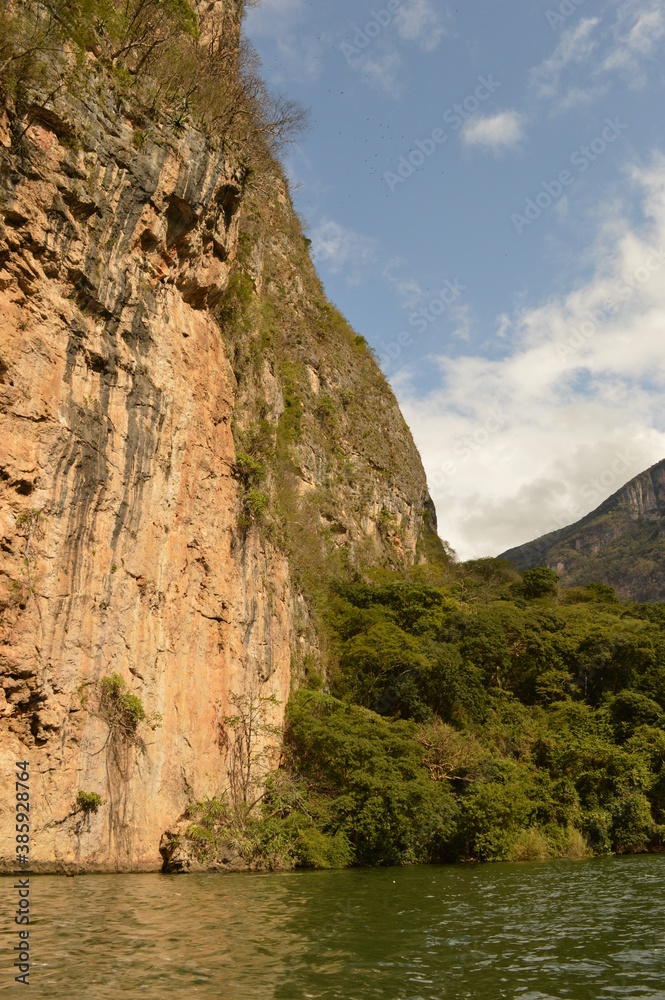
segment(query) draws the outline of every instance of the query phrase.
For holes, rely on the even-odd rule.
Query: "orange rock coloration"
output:
[[[304,598],[294,585],[289,552],[256,526],[238,526],[242,508],[232,425],[240,391],[214,311],[234,269],[246,182],[245,172],[191,129],[180,139],[136,145],[131,123],[85,104],[64,102],[28,130],[22,154],[10,149],[9,118],[1,124],[0,329],[0,754],[5,782],[13,782],[14,761],[30,761],[33,869],[39,870],[154,870],[160,868],[159,839],[191,803],[222,792],[226,780],[223,725],[234,694],[275,695],[272,722],[280,723],[290,691],[294,657],[315,646]],[[434,517],[420,461],[394,399],[385,387],[386,426],[377,430],[404,461],[392,479],[339,434],[349,465],[368,470],[372,485],[357,515],[342,497],[334,514],[320,520],[338,547],[390,546],[395,561],[414,562],[419,541]],[[98,712],[100,681],[116,672],[160,725],[142,728],[146,751],[130,746],[120,762],[112,757],[108,724]],[[325,478],[324,460],[306,436],[298,446],[301,495],[311,495]],[[13,799],[5,794],[0,817],[0,854],[5,870],[14,867]],[[268,364],[261,376],[275,426],[285,406],[279,380]],[[99,793],[105,801],[97,812],[84,812],[74,804],[80,791]],[[314,358],[307,369],[312,399],[319,398],[321,361]],[[83,137],[82,148],[71,142],[72,120]]]

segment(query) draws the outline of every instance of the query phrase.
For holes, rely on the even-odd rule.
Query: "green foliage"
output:
[[[269,496],[264,492],[254,488],[247,491],[244,498],[245,509],[247,513],[252,521],[261,521],[269,504]]]
[[[509,595],[517,574],[508,566],[482,561],[464,567],[464,586],[435,587],[383,576],[383,583],[339,584],[330,592],[326,620],[333,641],[330,679],[335,697],[303,688],[290,702],[279,780],[290,792],[265,798],[270,822],[261,836],[291,838],[283,862],[298,865],[410,863],[427,860],[528,860],[662,849],[665,835],[665,608],[620,605],[604,588],[580,595],[571,603],[558,603],[554,579],[537,573],[529,601]],[[342,834],[352,854],[334,853],[329,839]]]
[[[338,832],[331,834],[325,834],[312,825],[299,831],[297,845],[300,867],[323,869],[348,867],[354,863],[354,850],[344,832]]]
[[[196,840],[211,841],[213,838],[213,834],[209,827],[196,824],[192,824],[186,831],[186,836],[192,840]]]
[[[337,407],[334,399],[328,395],[324,395],[319,398],[316,407],[316,413],[323,426],[332,431],[336,426],[336,419]]]
[[[525,571],[522,576],[524,596],[528,599],[535,599],[545,597],[556,596],[558,589],[559,576],[554,571],[546,567],[537,567],[533,569]]]
[[[108,751],[110,758],[123,778],[127,779],[131,762],[131,751],[135,749],[142,754],[146,754],[147,746],[142,732],[146,727],[154,731],[161,725],[161,717],[157,712],[148,716],[140,698],[128,690],[122,677],[115,672],[102,678],[96,686],[96,704],[93,711],[107,725],[107,736],[102,748]]]
[[[292,141],[307,124],[307,114],[299,104],[271,95],[260,77],[258,56],[247,42],[241,41],[229,20],[229,11],[220,11],[218,4],[200,5],[198,13],[187,0],[45,0],[24,0],[4,5],[0,17],[0,88],[27,109],[35,93],[60,78],[55,90],[85,88],[86,54],[93,51],[97,57],[97,68],[106,68],[111,83],[133,103],[135,113],[167,122],[177,136],[192,122],[211,136],[238,143],[249,157],[265,158],[267,149]],[[18,123],[18,135],[22,136],[33,121],[28,114],[26,122]],[[64,51],[74,49],[74,61],[63,58]]]
[[[222,799],[205,797],[201,802],[190,806],[186,811],[186,814],[189,818],[198,817],[200,824],[207,829],[212,829],[216,824],[226,821],[229,816],[229,812],[226,801]]]
[[[226,757],[230,798],[234,820],[239,828],[244,828],[250,820],[255,806],[263,800],[265,776],[276,754],[282,731],[270,721],[270,710],[279,704],[274,696],[267,697],[250,694],[244,695],[232,695],[230,699],[235,713],[223,717],[221,733]]]
[[[618,603],[614,587],[601,583],[592,583],[586,586],[587,593],[595,600],[599,602],[614,604]]]
[[[77,795],[76,802],[77,808],[87,814],[95,814],[104,802],[103,798],[99,794],[92,792],[86,792],[80,789]]]
[[[238,271],[232,274],[224,294],[218,307],[217,315],[222,331],[230,341],[237,340],[241,335],[249,332],[252,320],[252,305],[254,297],[254,287],[251,277],[244,272]]]
[[[28,593],[27,589],[21,581],[14,579],[10,581],[10,596],[13,603],[18,605],[22,605],[25,603],[27,594]]]
[[[284,411],[280,418],[278,428],[278,448],[284,449],[300,439],[303,413],[303,398],[302,389],[303,375],[299,370],[298,366],[284,362],[280,373],[282,380],[284,399]]]
[[[422,764],[422,750],[415,736],[415,725],[407,722],[388,723],[374,714],[319,693],[302,692],[290,703],[286,741],[294,774],[316,792],[308,798],[307,807],[324,834],[343,833],[351,847],[358,863],[391,864],[430,860],[437,856],[453,828],[454,801],[447,787],[431,781]]]
[[[120,726],[128,732],[135,733],[140,722],[146,720],[146,713],[141,699],[127,691],[125,683],[119,674],[114,673],[103,678],[100,683],[100,712],[109,719],[113,718],[116,724]]]
[[[41,525],[45,518],[41,511],[37,508],[21,512],[16,519],[16,523],[18,528],[26,529],[28,532],[32,532]]]
[[[237,477],[246,488],[257,486],[264,479],[265,473],[265,467],[261,462],[244,452],[238,451],[236,456],[235,471]]]

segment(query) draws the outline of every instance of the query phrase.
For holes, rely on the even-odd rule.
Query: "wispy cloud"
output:
[[[530,78],[531,87],[537,97],[550,99],[561,96],[562,74],[572,66],[587,63],[599,43],[594,36],[595,30],[600,23],[600,18],[586,18],[563,33],[561,40],[550,57],[531,71]]]
[[[305,7],[305,0],[261,0],[261,3],[256,5],[254,9],[250,8],[247,13],[247,19],[256,22],[257,27],[263,25],[268,29],[268,22],[274,23],[274,19],[282,20],[292,16],[303,11]]]
[[[268,38],[273,40],[277,59],[266,70],[273,85],[282,86],[295,81],[318,81],[323,71],[323,59],[326,34],[319,31],[315,34],[307,28],[306,23],[310,12],[304,0],[261,0],[260,4],[248,10],[245,22],[245,30],[253,39]]]
[[[333,220],[328,219],[321,222],[311,233],[312,246],[311,251],[314,262],[318,265],[323,264],[333,273],[345,272],[347,282],[352,285],[361,283],[379,260],[381,252],[381,246],[378,240],[363,235]]]
[[[443,16],[438,8],[429,0],[411,0],[401,6],[396,18],[396,22],[399,35],[402,40],[416,43],[426,52],[434,51],[438,47],[446,33]]]
[[[665,414],[662,403],[665,386],[665,157],[659,155],[648,169],[634,169],[628,181],[640,194],[645,224],[633,224],[632,202],[608,204],[585,258],[595,262],[592,276],[567,293],[500,319],[504,354],[498,358],[475,353],[454,357],[442,354],[435,360],[440,374],[437,387],[424,394],[410,384],[407,372],[394,380],[405,413],[424,458],[443,533],[464,557],[498,552],[580,518],[637,473],[665,456]]]
[[[322,51],[323,51],[320,39],[292,34],[278,38],[277,43],[277,50],[281,65],[288,68],[288,72],[283,72],[280,78],[276,77],[275,82],[289,81],[293,80],[314,82],[320,78],[323,71]]]
[[[476,116],[467,122],[462,132],[463,141],[469,146],[476,146],[498,155],[517,146],[525,137],[523,116],[515,110],[511,109],[493,115],[483,116]]]
[[[422,51],[430,53],[437,49],[446,33],[443,16],[431,0],[404,0],[393,16],[385,10],[379,11],[371,10],[369,19],[365,25],[353,28],[341,48],[350,67],[359,74],[363,82],[394,99],[401,97],[404,91],[403,69],[405,61],[402,50],[407,43],[417,45]]]
[[[350,66],[359,73],[362,80],[373,88],[378,90],[393,98],[397,98],[402,95],[404,86],[400,78],[400,71],[404,62],[396,50],[392,45],[384,45],[381,50],[363,53],[349,61]]]
[[[503,313],[498,316],[496,321],[497,323],[496,336],[501,339],[505,338],[507,334],[512,328],[512,319],[507,313]]]
[[[655,0],[650,5],[642,1],[629,3],[621,7],[613,30],[614,44],[603,64],[603,70],[607,72],[618,71],[627,77],[632,87],[641,88],[647,83],[647,76],[645,63],[656,55],[665,37],[665,12],[662,0]]]
[[[453,324],[451,335],[454,339],[462,341],[470,341],[473,330],[475,318],[472,307],[467,303],[454,306],[451,309],[451,321]]]
[[[425,301],[426,294],[418,280],[411,275],[405,276],[401,275],[400,271],[405,265],[404,260],[399,257],[395,257],[384,266],[382,275],[387,284],[396,292],[403,309],[413,309]]]
[[[531,70],[529,81],[530,95],[538,100],[550,101],[555,113],[590,104],[607,93],[615,76],[620,75],[632,89],[642,89],[647,85],[652,68],[662,54],[665,40],[665,5],[662,0],[616,0],[608,6],[605,17],[584,18],[564,31],[558,44],[549,58]]]

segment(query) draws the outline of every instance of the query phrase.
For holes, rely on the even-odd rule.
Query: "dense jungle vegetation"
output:
[[[270,774],[259,804],[240,821],[230,804],[209,801],[193,809],[192,841],[203,859],[219,837],[231,838],[248,858],[273,867],[300,865],[395,864],[468,860],[517,860],[659,850],[665,834],[665,605],[620,605],[612,589],[601,584],[560,592],[554,571],[539,568],[520,574],[500,560],[483,560],[447,570],[448,583],[435,586],[418,579],[418,569],[407,580],[381,571],[373,582],[343,583],[331,589],[326,612],[334,659],[329,685],[312,669],[309,684],[290,700],[279,769]]]
[[[231,779],[227,797],[192,805],[186,837],[199,859],[210,859],[230,839],[249,861],[271,867],[412,863],[434,861],[524,859],[662,849],[665,833],[665,605],[621,604],[603,584],[564,590],[551,570],[536,569],[520,574],[499,560],[415,568],[407,573],[348,568],[348,577],[330,576],[315,555],[321,529],[318,514],[297,532],[275,531],[275,545],[286,538],[322,631],[324,658],[306,664],[282,734],[265,725],[261,702],[239,699],[236,713],[225,720]],[[231,4],[221,16],[212,6],[199,19],[185,0],[11,0],[0,10],[0,88],[10,123],[12,149],[20,151],[28,127],[48,113],[60,91],[90,94],[132,117],[137,149],[156,131],[178,136],[192,122],[214,143],[226,143],[254,165],[296,134],[306,118],[301,108],[268,93],[259,76],[256,56],[235,30],[244,3]],[[247,526],[264,518],[269,499],[263,483],[268,465],[263,444],[244,431],[236,470],[244,490]],[[290,368],[284,375],[286,414],[281,420],[273,464],[289,466],[303,411]],[[237,318],[250,294],[239,275],[230,289],[221,321],[241,340]],[[321,434],[334,441],[338,416],[332,396],[317,404]],[[368,376],[363,400],[345,397],[354,426],[367,425]],[[355,338],[356,365],[369,364],[363,338]],[[94,809],[94,793],[82,793],[81,809]],[[288,528],[291,494],[285,491],[283,518]],[[284,324],[279,316],[270,325],[282,336]]]

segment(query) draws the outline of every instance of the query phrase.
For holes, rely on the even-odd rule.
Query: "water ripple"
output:
[[[662,910],[665,856],[540,864],[307,873],[247,876],[91,876],[68,879],[44,876],[31,878],[32,998],[100,1000],[125,997],[153,999],[186,997],[225,1000],[495,1000],[665,1000],[665,917]],[[19,996],[10,965],[16,930],[6,917],[1,929],[4,962],[0,995]]]

